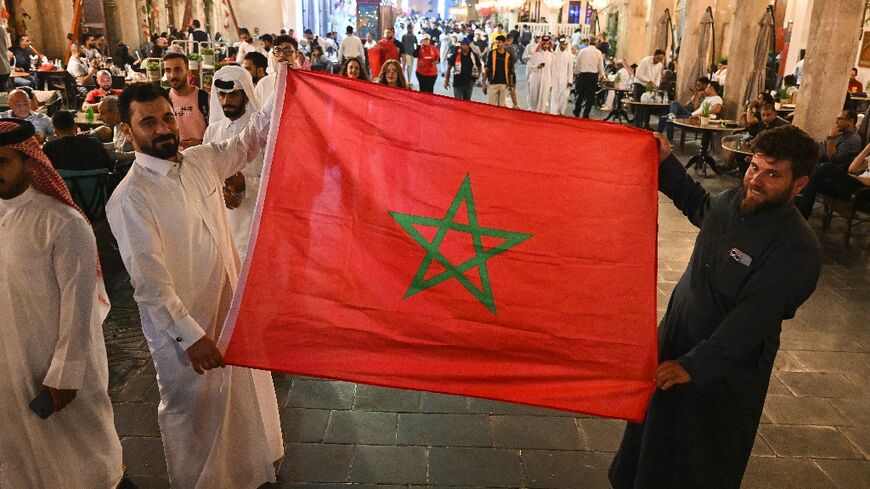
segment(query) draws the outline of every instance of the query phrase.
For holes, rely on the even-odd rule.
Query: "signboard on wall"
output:
[[[365,39],[367,33],[371,33],[374,39],[380,39],[378,26],[379,16],[379,8],[380,4],[379,0],[357,0],[357,32],[361,39]]]

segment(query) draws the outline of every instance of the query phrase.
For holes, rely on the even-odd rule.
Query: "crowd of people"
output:
[[[611,58],[607,37],[534,35],[526,26],[511,29],[402,17],[377,40],[358,38],[350,26],[340,40],[334,31],[322,37],[306,29],[298,40],[292,31],[271,35],[245,30],[207,86],[197,86],[188,55],[171,37],[205,42],[213,38],[194,20],[188,32],[155,36],[146,46],[149,56],[161,58],[166,89],[154,83],[130,83],[123,91],[112,87],[113,70],[136,71],[139,57],[119,48],[111,62],[98,37],[88,36],[72,47],[67,69],[86,90],[81,108],[96,112],[103,125],[80,135],[71,111],[57,111],[50,119],[36,111],[25,77],[17,77],[0,124],[0,221],[5,232],[0,272],[13,280],[0,281],[0,301],[20,334],[2,344],[18,363],[0,362],[3,378],[28,379],[27,385],[0,399],[0,407],[18,416],[4,435],[2,481],[12,487],[114,487],[122,479],[121,448],[113,425],[101,324],[108,308],[94,237],[85,212],[74,201],[56,170],[124,169],[125,175],[107,203],[106,216],[133,288],[156,371],[161,397],[158,415],[171,485],[178,487],[254,487],[275,480],[274,463],[284,455],[275,389],[267,372],[225,366],[217,343],[247,250],[280,67],[328,71],[361,81],[433,93],[439,76],[457,99],[470,100],[478,85],[492,105],[519,107],[516,64],[526,65],[529,110],[564,115],[573,91],[576,97],[574,116],[590,117],[600,83],[622,83],[636,100],[662,93],[674,118],[721,114],[728,63],[721,63],[713,78],[699,77],[688,101],[674,98],[674,68],[665,66],[666,52],[658,50],[633,65]],[[742,187],[712,197],[690,178],[669,148],[674,129],[671,116],[660,117],[660,187],[701,230],[696,253],[675,292],[661,329],[663,358],[656,374],[657,387],[646,423],[629,425],[610,474],[614,487],[634,487],[637,477],[673,486],[674,478],[739,482],[751,450],[778,342],[779,327],[813,293],[821,261],[818,243],[800,216],[809,217],[817,191],[849,194],[870,184],[870,145],[862,148],[855,109],[846,107],[821,145],[777,114],[771,94],[761,92],[740,117],[754,140],[755,154],[744,161]],[[736,217],[764,213],[773,218],[748,222],[742,242],[725,232]],[[31,44],[22,40],[11,52],[17,68],[30,60]],[[746,274],[753,257],[771,247],[783,250]],[[663,442],[692,448],[687,461],[675,458]],[[793,101],[798,95],[796,78],[784,83],[784,96]],[[51,424],[41,423],[28,409],[54,417]],[[735,375],[748,385],[735,387],[725,379]],[[731,450],[726,458],[714,451],[727,444]],[[710,427],[710,412],[721,424]]]

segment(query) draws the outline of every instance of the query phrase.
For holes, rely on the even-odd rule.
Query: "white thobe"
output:
[[[550,107],[551,114],[563,114],[567,106],[573,80],[574,72],[574,57],[569,47],[562,51],[558,47],[554,54],[552,69],[552,85]]]
[[[262,54],[266,55],[262,47],[258,44],[250,43],[242,41],[239,44],[237,53],[235,58],[240,65],[244,59],[245,55],[251,52],[258,52]]]
[[[227,210],[230,228],[241,259],[244,260],[247,251],[253,217],[260,186],[260,182],[263,168],[263,152],[259,152],[255,159],[246,165],[242,170],[245,181],[245,190],[239,207]],[[210,124],[206,130],[204,137],[204,143],[225,141],[241,133],[250,118],[250,114],[247,112],[235,122],[225,118],[215,123]]]
[[[16,198],[0,202],[0,384],[0,419],[4,420],[0,440],[0,487],[20,489],[36,488],[114,488],[123,474],[121,447],[114,425],[112,408],[108,393],[108,369],[102,324],[109,307],[97,269],[97,248],[92,228],[76,210],[52,197],[30,188]],[[43,421],[29,409],[29,402],[38,395],[42,384],[53,388],[77,390],[77,397],[62,410]]]
[[[554,61],[554,54],[552,51],[540,50],[535,50],[528,63],[529,99],[529,110],[541,112],[547,112],[547,107],[553,79],[552,73]],[[540,67],[541,63],[545,66]]]
[[[272,73],[259,80],[254,89],[257,99],[264,103],[271,97],[275,90],[277,83],[278,73]]]
[[[178,489],[255,488],[276,478],[272,463],[283,455],[283,450],[276,396],[269,372],[235,367],[210,370],[199,376],[192,368],[185,350],[206,334],[217,342],[236,287],[240,262],[232,239],[222,194],[223,181],[258,156],[266,134],[267,116],[258,112],[241,134],[225,142],[200,145],[180,152],[181,164],[137,153],[135,162],[107,204],[107,216],[135,291],[144,333],[155,364],[161,399],[158,415],[171,486]]]

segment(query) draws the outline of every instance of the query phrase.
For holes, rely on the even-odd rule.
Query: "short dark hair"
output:
[[[656,49],[654,53],[654,55],[665,55],[665,51],[661,49]]]
[[[853,109],[844,109],[843,111],[846,115],[847,118],[851,120],[855,123],[857,123],[858,118],[857,111]]]
[[[243,27],[244,28],[239,28],[238,31],[239,34],[245,34],[250,35],[250,33],[248,29]]]
[[[721,94],[721,86],[719,82],[715,81],[710,81],[708,85],[708,87],[712,87],[716,92],[717,94]]]
[[[163,57],[164,64],[167,60],[178,59],[182,59],[186,67],[189,65],[189,61],[186,55],[182,53],[172,52],[167,52]]]
[[[776,112],[775,104],[771,103],[765,103],[761,106],[760,112],[767,111],[771,111]]]
[[[353,34],[354,30],[352,26],[347,26],[346,31],[347,34]]]
[[[700,77],[695,81],[703,83],[704,85],[708,85],[709,84],[711,80],[707,77],[705,76],[701,76],[703,77]]]
[[[858,73],[858,69],[855,67],[854,67],[850,69],[852,70],[851,71],[856,73],[856,74]]]
[[[773,97],[770,93],[766,92],[762,92],[758,95],[761,95],[763,100],[764,105],[768,105],[768,104],[772,105],[776,102],[775,101]]]
[[[272,35],[267,33],[268,34],[265,34],[261,35],[259,39],[264,42],[266,42],[273,43],[274,39]]]
[[[783,79],[785,85],[788,86],[793,86],[797,84],[797,79],[795,75],[791,74],[790,75],[786,75]]]
[[[244,60],[250,60],[256,68],[263,68],[264,70],[268,68],[268,60],[264,54],[254,51],[253,51],[248,53],[244,56]]]
[[[283,44],[288,43],[292,45],[294,49],[298,49],[298,42],[293,38],[288,35],[278,35],[274,40],[273,44],[277,46]]]
[[[75,128],[75,116],[73,112],[64,110],[59,110],[52,115],[51,120],[53,126],[56,130],[67,131]]]
[[[313,46],[311,51],[313,55],[315,51],[320,53],[320,55],[323,55],[324,53],[323,49],[320,45],[316,45],[314,46]]]
[[[763,131],[755,138],[753,146],[754,151],[777,160],[790,160],[794,179],[804,176],[809,176],[818,161],[818,145],[812,137],[795,125],[787,125]]]
[[[199,28],[201,27],[200,21],[198,19],[194,19],[192,22],[193,27],[198,29]]]
[[[310,28],[303,30],[303,34],[313,34],[312,30]]]
[[[171,106],[171,101],[166,90],[152,83],[133,83],[127,86],[119,97],[119,109],[122,122],[129,124],[131,123],[131,106],[132,102],[149,102],[164,97]]]

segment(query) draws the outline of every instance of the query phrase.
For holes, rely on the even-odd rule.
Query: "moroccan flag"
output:
[[[222,340],[228,364],[377,385],[480,397],[638,421],[642,419],[652,390],[656,361],[657,142],[649,133],[608,123],[532,113],[398,89],[330,75],[291,70],[279,83],[263,181],[249,251]]]

